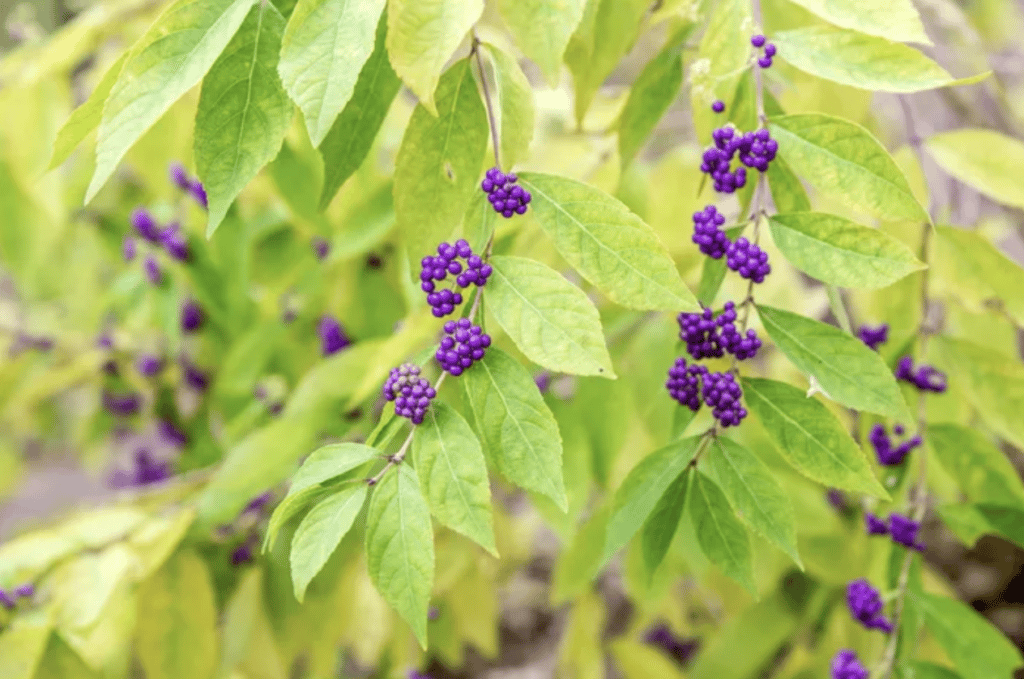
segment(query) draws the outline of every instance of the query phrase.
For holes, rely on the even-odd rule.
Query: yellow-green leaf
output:
[[[522,52],[539,66],[550,86],[555,87],[558,83],[562,59],[570,38],[583,17],[586,0],[562,0],[555,2],[548,0],[499,0],[499,11]]]
[[[900,42],[915,42],[928,45],[932,44],[925,31],[918,13],[912,0],[859,0],[855,3],[851,2],[836,2],[832,0],[792,0],[797,4],[838,26]]]
[[[925,147],[940,166],[951,175],[997,201],[1013,207],[1024,208],[1024,187],[1017,176],[1024,163],[1024,142],[993,130],[965,128],[931,136],[925,142]]]

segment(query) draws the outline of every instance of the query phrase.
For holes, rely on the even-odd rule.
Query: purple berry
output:
[[[867,533],[870,535],[881,535],[888,534],[888,528],[885,521],[872,513],[866,512],[864,516]]]
[[[330,246],[327,240],[318,236],[313,238],[312,243],[312,247],[315,255],[318,260],[322,261],[326,259],[330,251]]]
[[[493,167],[486,172],[481,184],[481,189],[486,192],[494,210],[506,218],[510,218],[515,214],[524,214],[531,197],[529,193],[517,185],[518,177],[514,173],[502,174],[499,168]]]
[[[737,426],[747,415],[747,411],[741,404],[742,391],[740,385],[736,382],[734,374],[730,372],[722,373],[708,373],[704,376],[702,394],[704,402],[713,409],[713,415],[718,420],[722,427]]]
[[[884,323],[875,328],[865,325],[860,327],[858,331],[858,337],[868,346],[873,350],[877,350],[879,345],[883,344],[888,340],[889,325]]]
[[[751,45],[756,48],[760,48],[764,45],[766,41],[766,37],[762,34],[758,34],[751,37]]]
[[[179,231],[179,224],[172,224],[170,227],[161,232],[160,239],[162,245],[171,257],[180,262],[188,262],[190,258],[190,252],[187,240]]]
[[[899,359],[894,375],[899,380],[906,381],[912,384],[921,391],[930,391],[936,393],[944,393],[947,388],[947,377],[945,373],[932,366],[924,364],[920,365],[918,369],[914,372],[913,359],[909,356],[904,356]]]
[[[162,271],[156,259],[151,255],[147,255],[143,263],[143,267],[146,275],[150,282],[154,285],[160,285],[163,279]]]
[[[861,664],[854,651],[847,649],[840,649],[833,658],[831,664],[831,679],[868,679],[869,675],[869,671]]]
[[[696,364],[688,366],[685,358],[679,356],[668,372],[668,379],[665,385],[671,397],[694,412],[698,411],[701,407],[700,392],[700,378],[707,374],[707,369],[700,365]]]
[[[104,389],[101,398],[103,407],[113,415],[121,417],[127,417],[138,413],[141,408],[142,402],[141,398],[138,394],[132,393],[118,395]]]
[[[728,268],[737,272],[744,278],[751,280],[755,283],[762,283],[765,277],[771,271],[767,254],[755,244],[750,242],[745,237],[741,237],[727,247],[726,256],[726,261]]]
[[[29,582],[18,586],[13,590],[12,594],[19,598],[31,598],[35,593],[35,586]]]
[[[687,351],[694,359],[715,358],[723,356],[724,352],[720,342],[717,330],[717,325],[713,317],[713,311],[709,308],[705,308],[702,313],[681,313],[676,317],[680,328],[679,338],[687,344]]]
[[[123,241],[122,252],[125,261],[129,262],[133,261],[137,253],[137,246],[134,238],[126,236]]]
[[[724,102],[720,100],[715,100],[711,106],[712,110],[716,113],[721,113],[725,110],[725,106]]]
[[[170,420],[162,419],[158,423],[158,432],[161,438],[169,444],[178,447],[185,447],[189,440],[187,434]]]
[[[206,192],[201,182],[198,179],[190,181],[187,191],[202,208],[207,209],[208,205]]]
[[[324,314],[318,322],[317,331],[321,344],[321,352],[324,357],[329,356],[349,346],[351,341],[344,331],[340,323],[334,317]]]
[[[758,59],[757,63],[761,68],[766,69],[771,67],[773,63],[771,57],[763,57]]]
[[[192,300],[189,300],[184,303],[181,313],[181,326],[184,333],[193,333],[199,330],[202,326],[205,320],[205,316],[199,304]]]
[[[880,594],[866,579],[860,579],[850,582],[847,588],[847,604],[853,618],[869,629],[878,629],[889,634],[893,629],[891,624],[882,614],[883,604]]]
[[[144,208],[139,207],[134,210],[130,217],[130,221],[133,227],[141,237],[150,242],[157,244],[160,242],[160,231],[155,220],[149,211]]]
[[[208,389],[210,379],[209,375],[196,365],[192,363],[186,357],[182,357],[180,362],[183,372],[184,380],[187,385],[193,389],[200,392],[204,392]]]
[[[165,361],[160,357],[148,354],[143,354],[138,359],[136,365],[139,373],[147,377],[152,377],[158,375],[163,369],[165,365]]]
[[[188,190],[191,182],[191,179],[183,165],[179,162],[172,162],[169,167],[169,175],[172,182],[181,190]]]
[[[730,241],[720,227],[725,223],[725,217],[719,213],[714,205],[707,205],[703,211],[693,213],[694,232],[691,240],[699,246],[700,251],[707,256],[719,260],[725,253]]]
[[[431,401],[436,395],[436,391],[425,378],[420,377],[420,368],[414,364],[405,363],[400,366],[392,369],[383,387],[383,394],[386,400],[394,402],[396,414],[409,419],[415,425],[421,424]]]
[[[486,349],[490,346],[491,342],[489,335],[483,333],[480,326],[473,325],[469,319],[463,318],[456,321],[448,321],[444,326],[445,335],[442,339],[434,357],[445,371],[454,376],[458,376],[484,357]]]
[[[917,536],[920,529],[920,523],[908,517],[895,513],[891,513],[889,517],[889,532],[894,542],[919,551],[925,550],[925,545],[917,541]]]
[[[764,56],[770,59],[776,55],[777,51],[776,45],[772,43],[768,43],[764,48]]]

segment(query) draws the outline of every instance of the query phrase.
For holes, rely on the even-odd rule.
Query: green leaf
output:
[[[984,422],[1003,438],[1020,448],[1024,446],[1024,422],[1019,415],[1024,409],[1024,367],[1015,359],[970,342],[939,336],[935,340],[944,360],[939,368],[949,372],[965,390],[970,401]]]
[[[634,81],[618,122],[618,144],[621,167],[626,168],[641,149],[661,118],[678,95],[683,79],[682,51],[692,27],[687,26],[670,39],[665,47],[647,64]]]
[[[675,442],[648,455],[633,468],[616,491],[612,501],[607,527],[602,563],[607,563],[641,528],[653,511],[664,493],[691,463],[703,439],[698,436]]]
[[[1024,511],[1017,507],[1007,507],[990,503],[975,504],[976,511],[982,516],[990,528],[989,532],[994,533],[1014,543],[1024,549]]]
[[[834,215],[812,212],[774,215],[770,219],[773,241],[792,264],[809,275],[831,285],[852,288],[874,289],[885,287],[910,274],[926,267],[903,242],[878,229],[867,227]]]
[[[493,345],[487,351],[486,355],[460,378],[490,460],[502,475],[520,487],[547,495],[565,512],[568,506],[562,468],[562,441],[557,422],[542,396],[532,376],[520,363]]]
[[[76,108],[58,132],[48,169],[52,169],[63,163],[71,153],[101,122],[104,104],[126,61],[130,52],[126,50],[108,69],[87,100]]]
[[[206,232],[208,239],[220,224],[232,202],[259,170],[277,155],[292,120],[293,107],[278,78],[277,63],[284,20],[272,5],[260,2],[251,11],[203,81],[195,125],[194,149],[197,171],[208,197],[209,213]]]
[[[555,4],[547,0],[499,0],[499,11],[522,52],[539,66],[549,85],[553,88],[558,85],[562,59],[570,38],[583,17],[586,0],[565,0]]]
[[[290,555],[290,564],[296,599],[301,603],[309,583],[323,567],[352,525],[364,503],[368,492],[368,485],[360,480],[350,484],[317,504],[302,520],[293,536]]]
[[[293,492],[289,492],[288,496],[276,506],[268,522],[267,532],[262,545],[262,551],[267,552],[272,549],[280,531],[288,522],[310,506],[313,503],[329,495],[333,488],[315,485]]]
[[[693,64],[698,66],[689,68],[688,79],[692,116],[697,139],[710,139],[712,128],[721,125],[720,116],[710,109],[712,100],[720,99],[728,104],[728,119],[738,125],[747,116],[736,115],[746,111],[752,118],[756,112],[753,98],[754,89],[750,72],[751,49],[749,41],[752,31],[751,3],[744,0],[717,0],[712,4],[706,5],[707,21]]]
[[[844,427],[825,406],[814,398],[807,397],[802,390],[782,382],[756,378],[742,378],[742,384],[746,403],[759,419],[781,454],[795,469],[809,478],[825,485],[847,490],[868,493],[887,500],[889,496],[875,478],[865,456]]]
[[[597,375],[613,379],[615,375],[605,343],[597,309],[584,292],[570,283],[561,275],[540,262],[520,257],[493,256],[489,261],[494,270],[487,287],[488,310],[528,359],[550,370],[581,375]]]
[[[483,9],[483,0],[388,0],[388,13],[387,48],[394,71],[418,98],[422,106],[433,116],[443,115],[444,106],[440,103],[441,93],[437,93],[438,102],[435,106],[435,93],[442,70],[467,33],[481,16]]]
[[[958,84],[967,84],[975,79],[957,81],[938,64],[914,48],[878,37],[833,27],[817,26],[775,33],[770,37],[778,47],[778,54],[789,63],[808,74],[864,90],[903,93],[915,92]],[[987,77],[987,72],[976,79]]]
[[[758,312],[771,339],[796,367],[815,378],[827,395],[833,400],[849,407],[891,417],[906,423],[913,421],[899,388],[892,373],[879,354],[867,347],[863,342],[838,328],[785,310],[759,305]]]
[[[803,185],[781,156],[777,156],[769,166],[767,176],[773,200],[779,213],[804,212],[811,210],[811,204]]]
[[[325,209],[340,188],[365,160],[401,86],[401,81],[391,67],[385,46],[387,19],[386,12],[381,16],[377,29],[374,50],[361,69],[351,97],[318,147],[324,166],[324,181],[319,206],[321,210]]]
[[[1019,651],[1000,631],[973,609],[960,602],[942,596],[920,592],[911,594],[914,605],[923,615],[926,626],[953,662],[957,670],[964,679],[993,679],[997,677],[1010,677],[1024,662]]]
[[[920,661],[916,661],[911,664],[912,669],[903,675],[907,679],[963,679],[951,669],[931,663]]]
[[[427,617],[429,600],[434,578],[434,559],[433,536],[429,509],[421,491],[414,471],[403,463],[384,476],[372,493],[367,514],[366,547],[368,572],[376,588],[387,602],[408,622],[425,651],[427,645]]]
[[[409,247],[410,259],[415,261],[432,252],[439,242],[447,238],[461,220],[476,190],[487,145],[488,123],[468,59],[461,59],[445,72],[437,89],[437,113],[433,114],[421,105],[415,109],[404,135],[397,157],[394,178],[394,191],[396,219]]]
[[[513,57],[495,46],[485,43],[494,69],[498,109],[501,167],[511,168],[527,156],[534,131],[534,108],[533,91],[530,83]]]
[[[591,585],[601,568],[609,513],[607,504],[597,509],[578,530],[565,550],[561,552],[556,563],[552,579],[551,600],[553,604],[561,603],[579,596]]]
[[[968,498],[976,502],[989,502],[997,505],[1012,506],[1024,509],[1024,486],[1015,468],[1003,452],[996,448],[987,437],[976,429],[952,423],[929,425],[927,439],[941,465],[955,480]]]
[[[754,582],[751,546],[746,529],[736,516],[721,489],[707,476],[698,469],[688,492],[689,513],[701,550],[710,561],[721,568],[724,574],[740,583],[756,598],[757,590]]]
[[[178,553],[160,570],[140,587],[138,598],[138,625],[136,629],[136,654],[148,679],[210,679],[217,662],[217,616],[216,599],[210,574],[204,561],[192,551],[186,550]]]
[[[843,200],[852,207],[884,219],[929,221],[928,215],[915,198],[909,185],[896,163],[881,144],[863,127],[850,121],[821,114],[799,114],[771,118],[769,125],[772,135],[778,142],[781,155],[797,174],[820,191]]]
[[[256,0],[179,0],[169,6],[153,25],[133,47],[105,102],[97,140],[95,170],[84,200],[87,204],[104,185],[128,150],[176,101],[201,80],[227,45],[244,20]]]
[[[758,533],[777,546],[802,568],[796,544],[796,528],[794,512],[789,499],[768,468],[754,453],[728,438],[714,437],[712,447],[704,459],[704,468],[718,484],[739,516]]]
[[[928,45],[932,44],[925,31],[918,13],[912,0],[860,0],[856,3],[833,2],[832,0],[794,0],[795,3],[836,25],[899,42],[915,42]]]
[[[997,201],[1013,207],[1024,208],[1024,188],[1016,178],[1019,169],[1024,161],[1024,144],[1020,140],[993,130],[965,128],[931,136],[925,142],[925,147],[940,166],[951,175]]]
[[[288,22],[281,41],[279,72],[285,89],[303,112],[310,139],[314,146],[319,146],[352,95],[360,71],[373,51],[375,34],[386,0],[299,0]]]
[[[532,193],[531,208],[536,219],[552,239],[561,255],[590,282],[615,302],[628,308],[644,310],[698,311],[699,307],[693,295],[683,283],[669,254],[652,229],[618,200],[596,188],[567,178],[530,172],[520,174],[520,183]]]
[[[641,533],[641,550],[648,573],[653,573],[663,560],[677,531],[686,506],[686,496],[692,477],[689,466],[667,488],[644,523]]]
[[[566,63],[573,74],[575,87],[575,115],[577,123],[581,124],[596,92],[633,45],[639,32],[641,22],[651,4],[645,0],[590,0],[584,9],[583,15],[567,46],[564,57]]]
[[[974,305],[979,310],[989,308],[994,304],[1006,311],[1018,325],[1024,325],[1024,297],[1018,292],[1024,288],[1024,269],[1001,252],[980,233],[948,226],[937,226],[936,231],[936,247],[933,266],[936,272],[936,282],[952,296],[965,303]]]
[[[485,460],[478,439],[467,422],[455,411],[443,403],[435,402],[429,408],[422,424],[415,428],[412,447],[417,472],[432,513],[442,524],[472,539],[496,556],[489,482]]]
[[[19,615],[0,633],[0,675],[6,679],[33,679],[42,658],[51,635],[52,625],[48,618],[36,616],[29,620],[27,616]]]

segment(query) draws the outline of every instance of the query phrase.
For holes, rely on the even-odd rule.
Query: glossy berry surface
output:
[[[532,199],[532,195],[522,187],[517,185],[518,177],[514,173],[505,174],[497,167],[493,167],[486,172],[480,188],[487,194],[494,211],[509,219],[516,214],[525,214],[528,205]]]
[[[869,629],[877,629],[887,633],[891,632],[893,628],[882,612],[883,603],[879,592],[865,579],[859,579],[850,582],[847,588],[847,604],[853,618]]]
[[[420,368],[414,364],[405,363],[400,366],[392,369],[383,388],[383,394],[386,400],[394,402],[396,414],[409,420],[416,425],[421,424],[432,399],[436,396],[436,391],[425,378],[420,377]]]
[[[483,358],[486,350],[491,344],[490,336],[482,332],[482,327],[472,324],[468,318],[463,318],[456,321],[447,321],[443,327],[446,334],[434,356],[443,370],[454,376],[458,376],[471,367],[473,363]]]
[[[739,360],[743,360],[754,357],[762,345],[761,341],[757,336],[756,331],[752,329],[747,329],[745,334],[741,334],[735,325],[737,318],[734,302],[729,301],[724,304],[722,313],[717,317],[716,322],[719,328],[719,342],[726,352],[734,356]]]
[[[702,394],[704,402],[713,409],[713,415],[718,420],[722,427],[737,426],[747,415],[747,411],[741,404],[742,391],[733,373],[726,373],[708,373],[704,376]]]
[[[668,372],[668,379],[665,385],[671,397],[684,406],[695,412],[701,408],[700,390],[700,378],[707,373],[707,369],[703,366],[695,364],[688,366],[685,358],[679,356]]]
[[[776,156],[778,149],[778,142],[770,137],[770,132],[765,128],[743,133],[728,125],[712,131],[713,146],[705,150],[702,156],[701,171],[711,176],[715,190],[724,193],[731,193],[747,184],[746,168],[756,169],[764,173]],[[731,169],[733,159],[738,157],[741,165],[734,170]]]
[[[691,240],[697,245],[703,254],[714,259],[719,259],[724,255],[730,242],[724,231],[720,227],[725,224],[725,218],[714,205],[707,205],[703,211],[693,213],[694,232]]]
[[[756,48],[760,48],[764,46],[766,41],[766,37],[762,34],[758,34],[751,37],[751,45]]]
[[[741,237],[734,242],[730,244],[726,251],[726,261],[728,268],[739,273],[741,277],[751,280],[755,283],[762,283],[771,270],[767,254],[756,245],[745,238]]]
[[[831,674],[831,679],[868,679],[869,675],[869,671],[861,664],[854,651],[847,649],[841,649],[832,659],[830,670]]]
[[[724,351],[720,343],[713,311],[709,308],[705,308],[701,313],[681,313],[676,317],[680,328],[679,338],[687,344],[687,351],[694,359],[715,358],[724,356]]]
[[[479,256],[473,253],[467,241],[459,239],[454,245],[444,242],[437,247],[437,256],[429,255],[422,259],[420,277],[422,290],[427,293],[427,300],[431,307],[434,316],[440,318],[452,313],[456,307],[463,302],[463,295],[455,288],[465,288],[471,285],[484,286],[493,269]],[[451,288],[439,288],[451,276],[455,276],[455,286]]]

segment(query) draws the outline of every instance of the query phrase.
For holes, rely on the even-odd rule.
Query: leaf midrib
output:
[[[460,499],[465,509],[466,516],[479,532],[478,536],[472,536],[476,539],[488,534],[487,526],[480,524],[473,505],[466,493],[462,483],[462,477],[457,474],[453,465],[438,422],[437,414],[430,408],[432,427],[437,447],[442,454],[434,458],[443,457],[451,479],[453,479]]]

